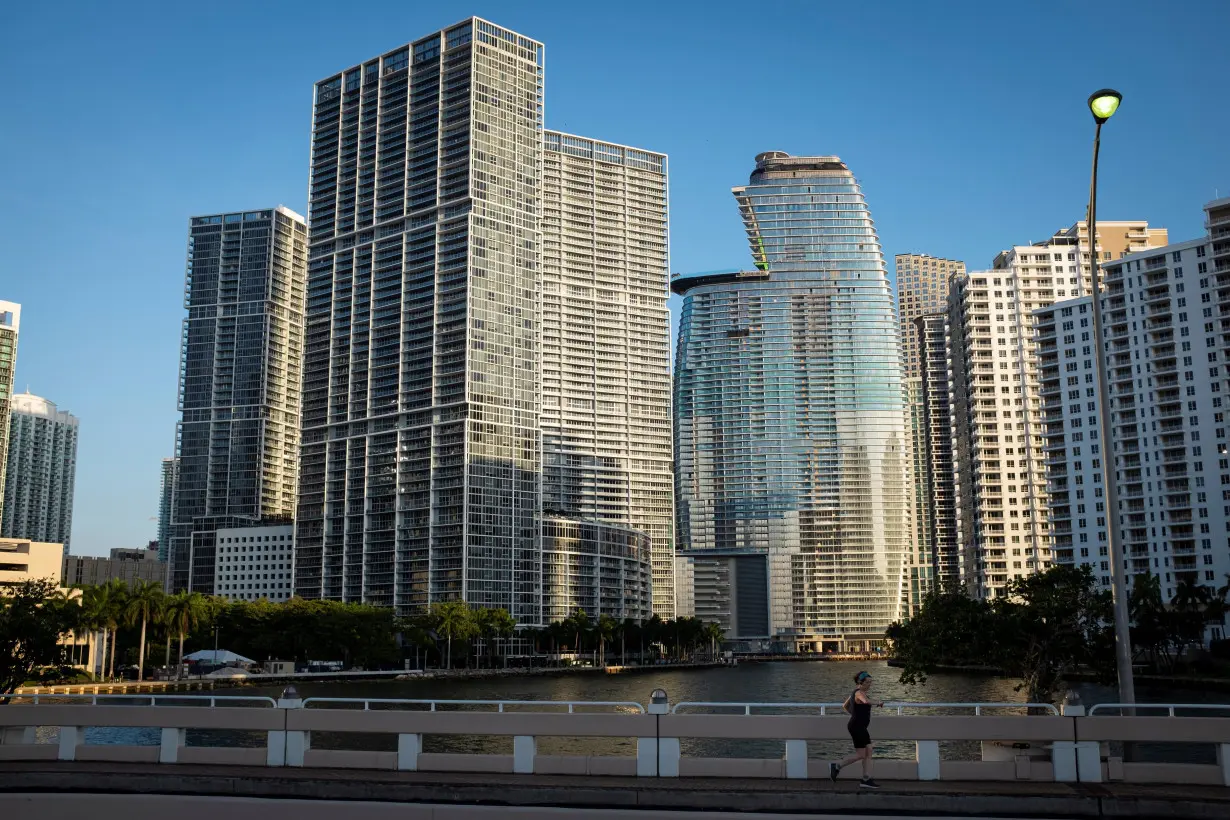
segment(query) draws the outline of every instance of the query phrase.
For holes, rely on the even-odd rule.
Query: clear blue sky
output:
[[[748,265],[747,247],[729,188],[745,182],[755,153],[839,154],[861,179],[887,255],[911,250],[953,257],[982,268],[1005,246],[1040,239],[1083,216],[1093,123],[1083,105],[1090,91],[1108,84],[1124,92],[1124,104],[1105,134],[1099,211],[1103,218],[1145,218],[1182,240],[1203,234],[1200,206],[1215,194],[1230,195],[1228,3],[1224,1],[1021,3],[622,2],[618,3],[260,2],[238,4],[16,2],[0,20],[0,72],[7,89],[0,119],[0,297],[24,304],[17,383],[82,418],[73,536],[74,552],[97,553],[154,538],[159,461],[173,449],[187,216],[281,204],[305,212],[311,97],[314,81],[475,13],[546,43],[547,126],[670,154],[672,269],[686,272]]]

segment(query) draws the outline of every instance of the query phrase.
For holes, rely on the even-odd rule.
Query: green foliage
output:
[[[1179,583],[1169,604],[1164,601],[1159,577],[1151,574],[1135,576],[1129,600],[1129,610],[1132,623],[1132,641],[1138,655],[1146,655],[1161,672],[1174,672],[1190,647],[1203,647],[1208,626],[1223,624],[1228,609],[1227,600],[1230,595],[1230,576],[1226,586],[1216,589],[1183,581]]]
[[[62,676],[65,659],[65,647],[60,645],[60,638],[79,626],[80,605],[64,596],[51,581],[31,581],[20,582],[0,593],[0,703],[8,703],[6,696],[29,680],[42,677],[56,678]]]
[[[987,667],[1020,679],[1030,702],[1052,702],[1065,673],[1079,669],[1089,669],[1104,677],[1112,676],[1114,667],[1111,594],[1099,590],[1089,567],[1060,566],[1009,582],[1005,595],[988,602],[969,598],[961,588],[929,593],[918,615],[908,622],[892,624],[887,632],[895,658],[903,664],[901,682],[911,685],[924,682],[927,676],[944,666]]]

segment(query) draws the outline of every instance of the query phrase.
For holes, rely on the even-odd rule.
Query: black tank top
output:
[[[872,706],[871,703],[860,703],[857,699],[858,690],[856,690],[850,695],[851,707],[851,715],[848,726],[855,728],[865,729],[869,727]]]

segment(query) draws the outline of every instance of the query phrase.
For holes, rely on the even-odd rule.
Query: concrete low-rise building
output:
[[[217,529],[216,534],[215,553],[216,559],[213,594],[233,600],[254,600],[265,599],[276,602],[285,601],[292,597],[294,524],[288,522],[271,525]]]
[[[31,580],[49,580],[60,586],[64,545],[57,543],[40,542],[24,539],[0,538],[0,588],[11,586]]]
[[[142,548],[115,548],[110,551],[110,557],[65,555],[63,559],[63,583],[67,586],[78,586],[101,585],[116,579],[121,580],[130,585],[139,580],[152,582],[162,586],[166,585],[167,564],[159,560],[157,542],[151,542],[149,546]]]

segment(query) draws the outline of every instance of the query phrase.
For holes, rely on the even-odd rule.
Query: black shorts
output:
[[[868,728],[849,725],[848,729],[856,749],[860,749],[865,748],[872,743],[869,733]]]

